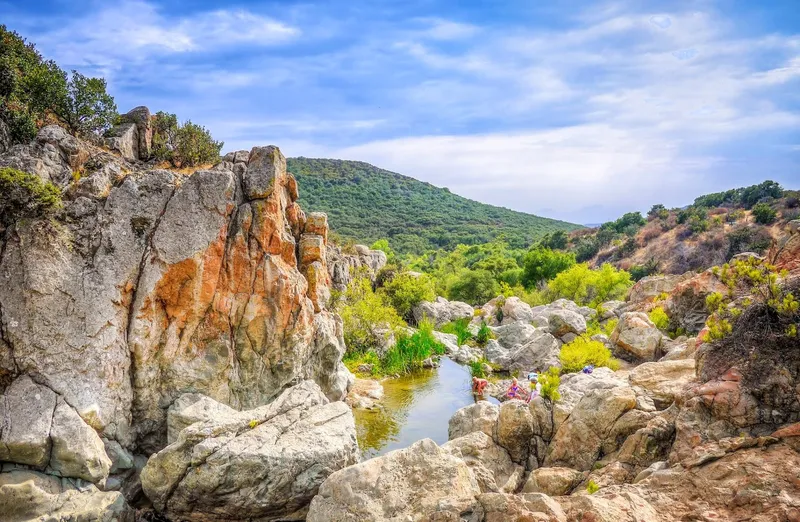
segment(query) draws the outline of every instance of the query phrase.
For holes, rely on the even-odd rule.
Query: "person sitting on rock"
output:
[[[525,394],[521,387],[519,386],[516,378],[512,378],[512,382],[507,391],[506,395],[508,399],[525,399]]]
[[[476,377],[472,377],[472,386],[473,394],[480,396],[482,396],[487,385],[488,385],[488,380]]]
[[[530,383],[538,382],[538,378],[539,374],[538,368],[535,368],[528,373],[527,378]]]
[[[538,373],[531,375],[530,373],[528,378],[530,382],[530,393],[528,397],[528,402],[529,402],[541,393],[541,384],[538,379]]]

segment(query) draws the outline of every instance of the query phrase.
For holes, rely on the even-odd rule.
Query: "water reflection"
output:
[[[474,402],[471,392],[471,378],[467,369],[443,357],[439,369],[421,371],[395,379],[382,380],[385,394],[381,407],[374,410],[354,410],[357,432],[363,459],[371,458],[395,449],[403,448],[422,438],[432,438],[438,445],[448,441],[448,421],[457,410]]]

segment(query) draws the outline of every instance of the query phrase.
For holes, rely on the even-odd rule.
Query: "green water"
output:
[[[423,438],[430,438],[440,445],[448,441],[448,421],[457,410],[474,402],[471,390],[471,377],[468,369],[443,357],[439,369],[425,370],[397,378],[382,380],[385,395],[381,402],[382,408],[354,411],[359,444],[362,451],[362,458],[366,459],[381,455],[389,451],[406,447]]]

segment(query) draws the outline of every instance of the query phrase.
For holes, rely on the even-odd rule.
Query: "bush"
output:
[[[541,389],[540,393],[543,398],[555,403],[560,400],[561,396],[559,392],[560,380],[560,372],[558,368],[550,367],[547,371],[539,375],[539,384],[541,384]]]
[[[542,248],[553,250],[562,250],[566,248],[568,243],[568,235],[563,231],[557,231],[552,234],[548,233],[540,240],[539,245]]]
[[[350,284],[342,297],[342,302],[335,305],[343,320],[345,344],[349,353],[364,353],[384,344],[384,340],[378,336],[396,334],[406,324],[393,308],[387,302],[384,296],[373,291],[370,280],[365,277],[356,277]]]
[[[756,222],[763,225],[769,225],[775,222],[777,218],[777,211],[768,204],[764,203],[757,203],[752,208],[752,212]]]
[[[100,135],[113,125],[118,115],[116,105],[113,98],[106,91],[106,81],[101,78],[89,78],[73,70],[70,79],[66,84],[65,93],[53,109],[55,114],[74,134],[84,136]]]
[[[574,265],[576,261],[574,253],[563,253],[544,248],[536,248],[528,252],[525,256],[521,282],[527,288],[531,288],[541,282],[550,280],[560,273]]]
[[[487,344],[489,340],[494,339],[494,334],[485,322],[482,322],[481,326],[475,336],[475,341],[479,346],[483,347]]]
[[[463,318],[456,321],[443,325],[439,330],[444,333],[456,335],[458,341],[458,345],[461,346],[465,344],[473,338],[471,331],[469,330],[470,318]]]
[[[658,329],[663,331],[667,331],[669,327],[670,321],[669,317],[666,313],[662,307],[656,307],[648,314],[650,319],[655,325]]]
[[[452,300],[462,301],[474,305],[479,305],[487,302],[499,294],[499,286],[492,274],[485,270],[463,270],[448,289],[448,297]]]
[[[217,162],[224,143],[215,141],[208,130],[201,126],[188,121],[184,125],[179,124],[176,115],[159,111],[154,119],[152,153],[155,160],[168,161],[175,167],[191,167],[204,164]]]
[[[472,361],[468,363],[471,376],[479,378],[485,378],[487,375],[484,369],[482,361]]]
[[[11,168],[0,168],[0,222],[3,226],[8,227],[21,218],[32,218],[44,216],[62,207],[61,192],[58,187],[49,182],[43,183],[37,176]]]
[[[610,350],[600,341],[591,340],[582,336],[569,343],[562,346],[559,356],[563,372],[568,373],[579,372],[586,366],[591,364],[597,367],[607,367],[613,370],[619,369],[619,361],[612,357]]]
[[[569,299],[581,305],[596,306],[606,301],[623,298],[632,284],[631,274],[623,270],[618,270],[607,263],[602,265],[600,269],[593,270],[589,268],[587,264],[579,264],[561,273],[549,283],[549,291],[553,297]]]
[[[426,274],[416,275],[406,272],[396,275],[385,284],[382,290],[388,298],[390,303],[395,309],[399,315],[407,320],[411,319],[413,308],[423,301],[433,301],[436,297],[433,280]]]
[[[588,492],[591,496],[592,495],[600,490],[600,486],[593,480],[590,480],[587,485],[586,488],[587,494]]]
[[[665,219],[669,216],[669,212],[663,204],[657,204],[653,205],[648,213],[648,218],[653,219]]]
[[[391,248],[388,239],[381,239],[373,243],[373,244],[370,248],[373,250],[379,250],[384,252],[387,256],[387,264],[392,264],[396,262],[396,256],[395,252]]]
[[[631,276],[634,281],[638,281],[645,277],[652,275],[658,272],[659,264],[655,258],[651,258],[648,262],[643,265],[633,265],[629,270]]]

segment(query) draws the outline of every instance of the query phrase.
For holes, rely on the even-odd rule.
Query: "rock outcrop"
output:
[[[435,326],[439,327],[450,322],[461,319],[472,318],[474,313],[473,307],[466,303],[455,301],[449,301],[442,297],[437,297],[434,302],[423,302],[417,305],[412,311],[415,321],[419,322],[426,318],[434,322]]]
[[[344,291],[356,273],[363,272],[374,284],[377,273],[387,265],[387,254],[380,250],[372,250],[363,245],[355,245],[355,252],[346,253],[338,246],[329,243],[326,253],[326,261],[333,288],[339,291]]]
[[[645,362],[655,360],[659,355],[662,342],[664,336],[644,312],[627,312],[622,315],[610,339],[615,346],[615,356],[634,362]]]
[[[212,419],[197,422],[182,430],[176,441],[150,459],[141,474],[143,488],[158,510],[172,517],[204,521],[241,520],[281,520],[304,509],[317,492],[321,483],[334,472],[358,462],[358,448],[352,411],[342,402],[330,403],[317,385],[310,380],[289,389],[268,405],[249,411],[225,413],[218,407]]]

